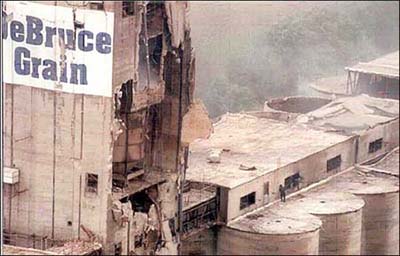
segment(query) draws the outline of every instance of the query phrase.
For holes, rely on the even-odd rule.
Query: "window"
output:
[[[98,183],[98,176],[97,174],[87,173],[86,178],[86,192],[90,192],[97,193]]]
[[[294,174],[286,178],[285,177],[284,184],[286,189],[288,189],[298,187],[300,180],[300,176],[299,172],[298,172]]]
[[[122,255],[122,242],[118,242],[120,243],[114,244],[114,255]]]
[[[138,234],[140,235],[135,235],[135,248],[138,248],[143,246],[143,234]]]
[[[327,163],[327,171],[331,171],[336,169],[339,168],[340,168],[341,164],[341,155],[339,155],[335,157],[328,160]]]
[[[369,151],[367,152],[372,153],[379,151],[381,148],[382,150],[383,140],[381,137],[380,139],[378,139],[370,143],[369,144]]]
[[[123,1],[122,4],[122,17],[133,16],[135,13],[135,2],[133,1]]]
[[[240,210],[241,210],[255,203],[255,192],[253,192],[249,194],[240,198]]]
[[[264,195],[269,195],[269,182],[265,182],[264,185]]]
[[[90,9],[97,10],[104,10],[104,1],[89,1],[89,3]]]

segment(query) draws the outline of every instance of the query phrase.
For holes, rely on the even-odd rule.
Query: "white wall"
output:
[[[298,161],[282,167],[239,186],[231,189],[229,192],[227,211],[227,220],[229,221],[247,212],[251,211],[268,203],[264,199],[264,183],[268,181],[269,183],[269,202],[279,198],[279,185],[284,183],[284,179],[298,172],[303,178],[300,188],[310,185],[336,173],[339,171],[346,169],[355,164],[355,143],[356,137],[353,136],[340,143],[332,146]],[[328,172],[326,171],[327,160],[331,159],[341,153],[342,162],[340,170],[336,170]],[[256,192],[256,203],[244,209],[240,210],[240,198],[252,192]],[[291,192],[292,191],[288,191],[287,195]]]
[[[376,158],[376,157],[388,152],[393,149],[399,145],[399,119],[395,119],[395,120],[375,127],[371,129],[365,131],[360,134],[359,142],[359,146],[357,162],[360,163]],[[382,149],[376,152],[372,153],[368,153],[369,147],[369,143],[381,138],[383,138],[383,145]]]

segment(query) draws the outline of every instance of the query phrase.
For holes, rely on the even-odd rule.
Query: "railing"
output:
[[[217,220],[217,212],[218,206],[217,199],[218,198],[214,197],[209,200],[202,203],[186,210],[183,213],[183,233],[186,234],[196,229],[199,229],[211,226],[215,224]]]

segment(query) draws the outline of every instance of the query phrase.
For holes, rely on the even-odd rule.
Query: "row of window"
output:
[[[256,197],[256,191],[246,195],[240,198],[240,210],[244,209],[250,206],[255,203]],[[335,170],[340,170],[341,164],[342,162],[341,155],[337,155],[327,161],[327,165],[326,168],[328,172]],[[285,178],[284,182],[285,188],[293,188],[298,187],[301,177],[298,172],[286,178]],[[369,153],[373,153],[379,151],[383,146],[383,139],[381,138],[369,143]],[[264,184],[264,195],[269,195],[269,181]]]

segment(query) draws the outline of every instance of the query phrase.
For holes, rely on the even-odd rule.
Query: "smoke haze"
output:
[[[281,2],[201,2],[190,2],[190,15],[193,43],[196,53],[196,94],[204,101],[211,117],[215,117],[226,112],[261,109],[264,101],[270,98],[308,93],[307,84],[315,79],[344,73],[344,67],[362,61],[368,61],[384,54],[397,50],[399,42],[399,2],[305,2],[301,1]]]

